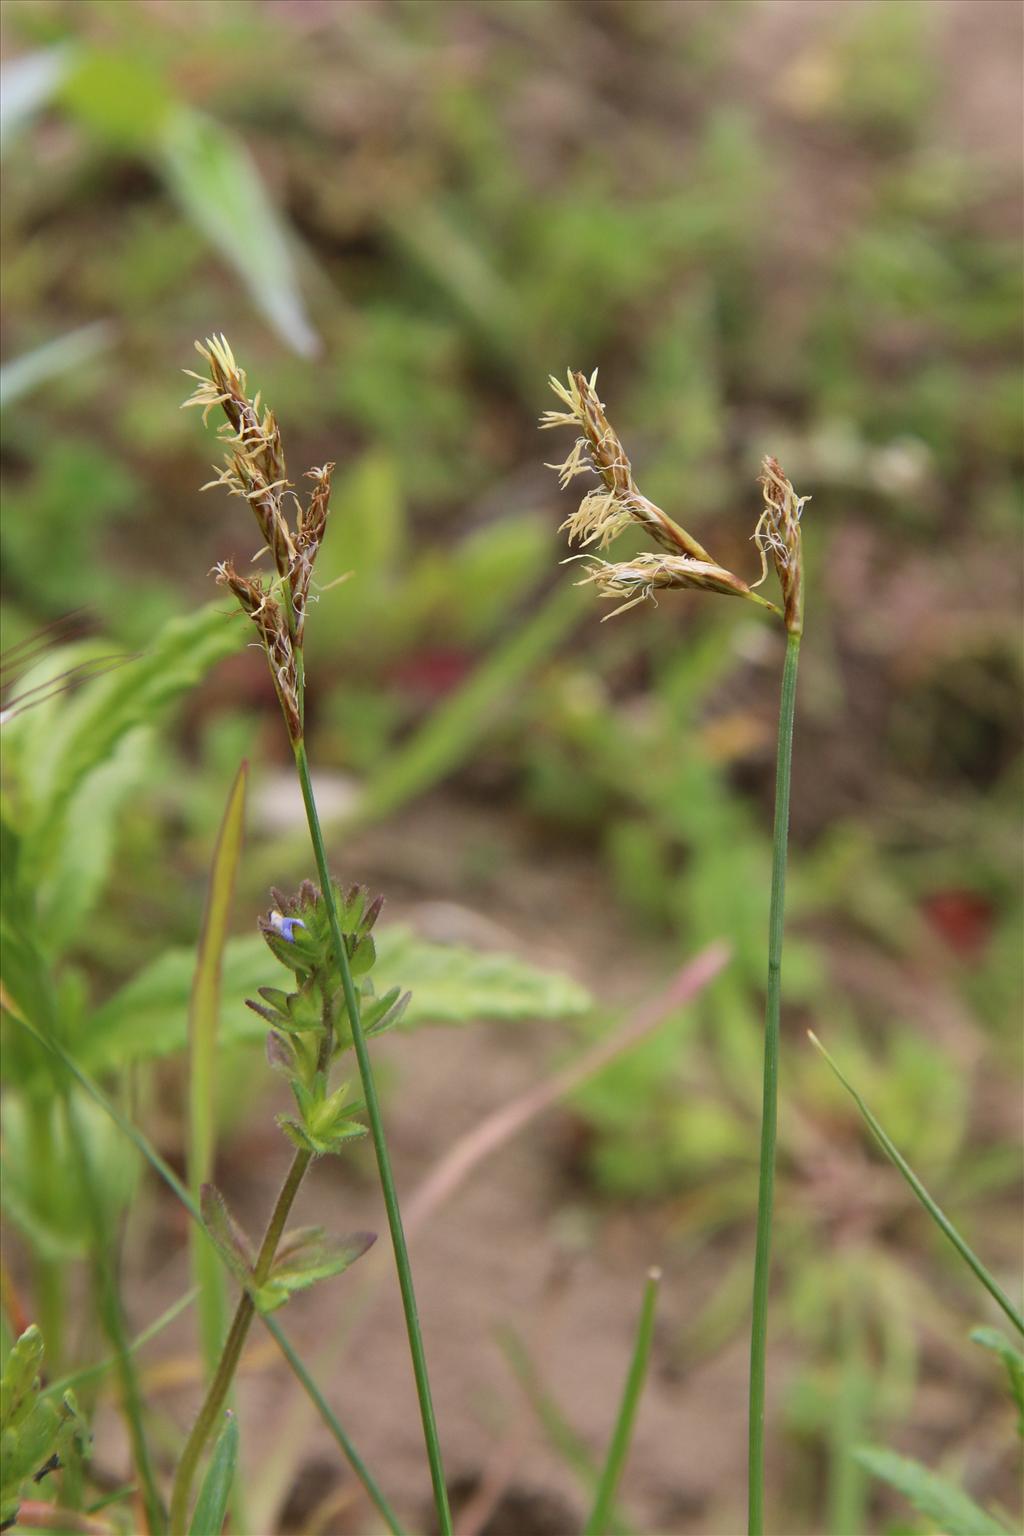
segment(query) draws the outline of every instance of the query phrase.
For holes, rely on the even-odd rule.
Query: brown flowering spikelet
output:
[[[627,597],[609,618],[654,595],[658,588],[697,588],[740,597],[779,614],[780,610],[751,589],[746,581],[718,564],[697,540],[638,490],[630,462],[596,392],[596,369],[589,379],[582,373],[569,370],[566,385],[552,376],[548,382],[566,409],[546,411],[541,419],[541,428],[575,427],[578,435],[566,460],[556,468],[563,489],[579,474],[593,472],[602,483],[585,494],[577,510],[563,524],[572,542],[604,548],[631,523],[642,527],[667,554],[641,554],[631,561],[617,565],[595,558],[581,584],[593,583],[604,597]]]
[[[278,575],[269,585],[240,575],[230,561],[216,566],[217,581],[231,590],[258,630],[293,742],[302,737],[302,677],[301,654],[313,569],[327,524],[333,463],[306,472],[313,484],[304,507],[287,476],[284,451],[276,418],[268,408],[261,407],[259,394],[250,399],[245,373],[238,365],[224,335],[195,343],[209,370],[206,376],[187,371],[198,383],[184,406],[200,406],[205,424],[211,410],[220,408],[227,419],[217,432],[226,449],[224,465],[204,489],[220,484],[249,503]],[[290,521],[286,508],[291,508],[294,522]]]
[[[295,640],[298,647],[302,645],[307,604],[314,563],[324,535],[329,507],[333,462],[308,470],[305,477],[314,482],[306,508],[299,511],[298,525],[294,541],[294,554],[288,576],[295,623]]]
[[[761,556],[764,575],[769,556],[776,571],[783,597],[785,623],[789,631],[799,634],[802,629],[802,552],[800,523],[803,507],[810,497],[798,497],[775,457],[767,456],[763,461],[759,481],[762,487],[765,505],[754,535]]]
[[[262,582],[239,575],[231,561],[224,561],[215,566],[215,579],[234,594],[242,609],[255,625],[268,660],[278,697],[292,741],[299,741],[302,736],[302,712],[295,649],[281,606]]]
[[[615,563],[594,559],[580,585],[594,584],[602,597],[627,599],[604,619],[612,618],[654,595],[658,589],[698,589],[718,592],[724,595],[758,598],[742,580],[726,569],[711,562],[645,551],[627,562]]]

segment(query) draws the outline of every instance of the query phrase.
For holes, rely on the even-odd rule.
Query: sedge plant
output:
[[[798,497],[775,458],[764,458],[760,479],[764,504],[753,535],[761,560],[761,579],[752,585],[713,558],[706,548],[638,489],[628,457],[596,391],[596,376],[569,370],[566,382],[549,379],[560,406],[543,414],[541,427],[573,429],[576,437],[566,459],[555,467],[563,490],[580,474],[597,477],[564,525],[570,540],[584,550],[604,550],[623,530],[638,525],[657,547],[618,564],[593,553],[575,556],[587,563],[580,585],[593,585],[601,597],[618,602],[608,619],[671,589],[697,589],[740,598],[783,623],[787,636],[779,712],[763,1068],[763,1089],[750,1355],[748,1442],[748,1528],[751,1536],[764,1532],[765,1410],[768,1309],[776,1147],[782,959],[792,751],[798,662],[803,623],[801,516],[806,497]],[[756,591],[772,565],[779,583],[781,603],[772,602]]]
[[[181,1536],[186,1528],[192,1486],[203,1452],[217,1429],[254,1312],[266,1312],[286,1299],[289,1291],[345,1267],[369,1245],[362,1233],[331,1249],[319,1232],[300,1231],[289,1239],[283,1228],[312,1159],[338,1150],[367,1129],[352,1116],[365,1109],[391,1235],[439,1527],[444,1536],[453,1529],[408,1251],[367,1039],[396,1022],[407,1000],[397,988],[377,998],[367,977],[376,959],[371,931],[382,905],[359,886],[343,892],[330,876],[305,743],[305,673],[303,645],[313,570],[327,524],[333,464],[309,469],[310,488],[303,504],[288,478],[280,432],[274,414],[248,393],[246,378],[223,335],[196,346],[207,368],[186,404],[201,407],[204,422],[215,409],[226,417],[218,433],[227,452],[214,482],[249,504],[274,571],[268,576],[242,574],[230,560],[216,566],[216,581],[229,590],[253,625],[265,653],[294,758],[316,864],[319,889],[307,881],[291,899],[274,891],[275,906],[260,924],[272,953],[295,977],[296,991],[264,987],[252,1005],[269,1023],[268,1058],[290,1083],[299,1113],[279,1120],[296,1151],[261,1244],[255,1254],[211,1185],[204,1192],[204,1220],[223,1254],[231,1256],[244,1289],[212,1380],[179,1462],[170,1509],[171,1536]],[[347,1084],[329,1085],[333,1060],[350,1045],[355,1053],[363,1102],[352,1101]]]

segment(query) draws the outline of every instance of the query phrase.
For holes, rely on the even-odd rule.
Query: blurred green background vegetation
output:
[[[973,1478],[976,1493],[1012,1498],[1012,1456],[977,1447],[972,1422],[998,1384],[964,1340],[979,1304],[928,1230],[865,1154],[855,1113],[802,1042],[813,1023],[969,1239],[1005,1274],[1018,1260],[1020,1009],[1020,240],[1016,7],[988,3],[647,3],[124,3],[9,0],[3,14],[3,615],[5,648],[76,609],[80,632],[143,654],[166,619],[210,601],[213,560],[255,552],[251,527],[221,493],[196,494],[214,445],[179,408],[195,337],[222,330],[281,421],[292,470],[337,460],[331,527],[317,573],[326,591],[309,621],[310,756],[335,789],[334,850],[399,816],[408,856],[388,871],[405,897],[444,896],[515,929],[538,876],[564,866],[604,914],[589,937],[567,905],[521,921],[566,930],[571,969],[613,1008],[648,990],[705,941],[728,938],[734,962],[704,1000],[579,1094],[553,1159],[597,1217],[626,1201],[655,1211],[689,1300],[660,1349],[680,1376],[742,1331],[748,1307],[778,637],[701,594],[673,595],[603,627],[591,594],[575,592],[557,526],[572,508],[541,461],[556,456],[535,429],[548,374],[592,367],[644,488],[740,571],[752,571],[757,462],[772,450],[809,504],[807,630],[796,750],[778,1260],[786,1446],[776,1499],[799,1530],[928,1529],[892,1523],[848,1449],[862,1438],[896,1439],[943,1372],[959,1383],[910,1447]],[[118,805],[101,912],[75,934],[71,955],[96,999],[169,944],[194,942],[211,841],[238,758],[253,758],[254,806],[241,906],[253,911],[268,880],[306,873],[300,835],[274,816],[275,774],[285,755],[262,657],[240,647],[120,769],[133,793]],[[728,1530],[734,1496],[670,1515],[673,1530]],[[436,817],[465,814],[468,830],[442,868],[425,829]]]

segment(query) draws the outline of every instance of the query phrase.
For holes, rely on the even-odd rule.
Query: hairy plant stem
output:
[[[304,740],[292,743],[324,902],[329,920],[334,954],[343,989],[393,1247],[439,1527],[442,1536],[451,1536],[452,1526],[445,1477],[408,1252],[377,1091],[361,1019],[359,1001],[335,907],[323,836],[313,791]]]
[[[170,1512],[170,1536],[185,1536],[191,1487],[199,1461],[208,1440],[215,1429],[232,1383],[244,1343],[255,1314],[255,1307],[250,1290],[245,1290],[241,1296],[213,1379],[183,1451],[176,1473]],[[303,1178],[313,1157],[312,1152],[301,1150],[296,1153],[277,1200],[253,1269],[252,1286],[257,1290],[267,1279],[290,1211]]]
[[[780,698],[769,932],[769,958],[765,1024],[763,1097],[749,1379],[748,1506],[748,1536],[764,1536],[765,1401],[767,1325],[776,1146],[781,970],[784,929],[784,898],[788,843],[792,745],[800,637],[799,630],[789,631]]]

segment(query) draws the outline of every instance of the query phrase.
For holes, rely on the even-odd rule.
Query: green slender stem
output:
[[[404,1530],[396,1515],[354,1446],[328,1405],[300,1359],[274,1319],[265,1314],[261,1320],[274,1338],[296,1377],[318,1409],[325,1424],[335,1439],[359,1480],[393,1536],[405,1536]]]
[[[255,1313],[251,1292],[247,1289],[241,1296],[213,1379],[183,1451],[177,1469],[172,1497],[170,1520],[171,1536],[185,1536],[191,1487],[198,1464],[208,1440],[216,1428],[236,1371],[243,1346]],[[277,1200],[253,1269],[252,1289],[258,1289],[267,1279],[290,1211],[300,1185],[312,1159],[312,1152],[297,1151]]]
[[[304,741],[294,742],[294,752],[325,908],[328,915],[335,961],[339,970],[376,1158],[395,1259],[437,1515],[441,1536],[451,1536],[452,1526],[445,1477],[413,1284],[412,1273],[377,1091],[362,1025],[360,1007],[335,906],[322,831],[314,796]]]
[[[784,898],[788,840],[792,746],[800,636],[798,632],[789,631],[780,699],[769,935],[769,957],[764,1046],[763,1099],[750,1358],[748,1446],[748,1536],[764,1536],[765,1401],[767,1324],[776,1147],[781,969],[784,929]]]
[[[857,1091],[813,1032],[808,1031],[810,1040],[825,1059],[839,1081],[850,1095],[883,1151],[901,1174],[930,1216],[1007,1317],[1018,1333],[1024,1336],[1024,1319],[983,1263],[966,1242],[923,1185]]]
[[[33,1247],[31,1260],[33,1297],[45,1344],[48,1369],[54,1372],[64,1369],[64,1328],[65,1308],[64,1263]],[[40,1213],[48,1213],[53,1170],[59,1166],[58,1155],[54,1140],[51,1100],[31,1091],[25,1094],[25,1108],[31,1157],[33,1202]]]
[[[633,1351],[616,1422],[601,1476],[594,1505],[583,1536],[605,1536],[611,1520],[615,1497],[630,1447],[635,1419],[647,1370],[653,1336],[655,1310],[661,1276],[660,1269],[651,1269],[648,1274]]]
[[[74,1152],[81,1187],[91,1227],[93,1272],[99,1313],[105,1331],[114,1349],[121,1386],[121,1399],[135,1466],[141,1485],[148,1529],[152,1536],[161,1536],[166,1529],[166,1512],[160,1496],[144,1427],[141,1395],[125,1326],[120,1294],[112,1254],[112,1237],[94,1172],[86,1139],[78,1120],[65,1079],[59,1090],[70,1144]]]

